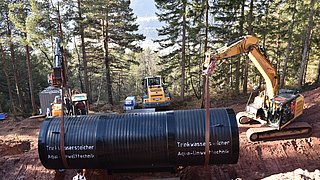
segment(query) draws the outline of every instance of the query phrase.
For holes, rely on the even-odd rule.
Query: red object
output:
[[[83,102],[79,102],[76,104],[76,108],[79,109],[85,109],[85,104]]]
[[[52,82],[53,86],[58,87],[60,87],[62,83],[61,70],[61,68],[55,68],[53,69],[52,78]]]

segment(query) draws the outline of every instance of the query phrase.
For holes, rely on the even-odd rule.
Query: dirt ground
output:
[[[313,179],[320,180],[320,88],[303,93],[305,100],[305,107],[304,114],[295,121],[307,121],[313,128],[313,134],[308,138],[285,140],[269,142],[265,142],[251,143],[247,141],[245,133],[247,127],[239,127],[240,133],[240,153],[239,162],[235,165],[210,166],[206,168],[201,166],[197,167],[187,167],[176,174],[166,173],[149,173],[127,174],[118,174],[108,175],[105,171],[101,170],[87,171],[86,174],[87,179],[180,179],[259,179]],[[0,179],[72,179],[72,176],[76,174],[74,170],[68,170],[62,173],[56,172],[52,170],[45,169],[38,158],[37,145],[38,132],[43,118],[34,119],[14,120],[10,118],[0,122]],[[224,104],[235,109],[236,112],[243,110],[245,106],[246,99],[244,98],[238,104]]]

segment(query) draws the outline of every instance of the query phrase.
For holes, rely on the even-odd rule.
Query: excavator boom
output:
[[[205,69],[206,67],[210,71],[209,65],[213,62],[217,62],[225,59],[231,57],[243,54],[247,54],[250,59],[261,74],[265,80],[266,84],[266,93],[269,98],[272,98],[277,95],[278,89],[278,77],[276,69],[272,65],[267,58],[267,57],[258,45],[258,38],[250,35],[246,35],[236,40],[226,44],[226,45],[218,49],[214,52],[206,55],[206,59],[203,65]],[[204,72],[207,73],[212,73],[210,72]]]

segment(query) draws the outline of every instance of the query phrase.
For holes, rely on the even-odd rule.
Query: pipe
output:
[[[205,160],[205,112],[202,108],[197,110],[185,110],[145,113],[138,113],[115,115],[110,115],[65,117],[65,152],[69,167],[67,168],[76,169],[101,169],[129,171],[136,169],[166,169],[175,168],[179,166],[188,166],[203,165]],[[210,109],[210,157],[209,164],[233,164],[237,163],[239,155],[239,136],[237,124],[234,111],[231,109]],[[60,143],[60,122],[58,117],[53,117],[45,120],[41,126],[38,141],[38,150],[40,159],[45,168],[52,169],[65,169],[60,154],[59,141]]]

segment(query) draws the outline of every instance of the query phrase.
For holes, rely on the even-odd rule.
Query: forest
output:
[[[312,0],[181,0],[174,1],[154,0],[157,11],[156,16],[164,25],[157,29],[159,39],[153,39],[159,45],[156,50],[140,47],[146,36],[138,33],[137,17],[130,6],[131,0],[1,0],[0,5],[0,112],[5,112],[23,114],[36,114],[39,107],[39,93],[48,86],[48,75],[52,71],[55,48],[55,38],[61,38],[64,49],[63,57],[67,70],[67,82],[69,87],[88,93],[89,100],[93,104],[106,104],[115,105],[119,104],[129,95],[141,96],[143,92],[141,82],[144,76],[161,75],[165,78],[167,88],[173,97],[182,101],[188,97],[195,97],[201,100],[203,87],[202,64],[205,52],[210,52],[239,37],[250,34],[259,38],[261,46],[267,54],[269,60],[277,70],[281,88],[302,89],[306,86],[320,83],[320,53],[318,49],[320,45],[320,1]],[[262,77],[246,56],[236,56],[217,64],[216,70],[210,78],[211,97],[219,94],[231,96],[249,93],[253,86],[264,84]]]

